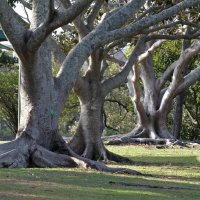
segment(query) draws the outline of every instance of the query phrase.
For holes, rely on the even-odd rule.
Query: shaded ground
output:
[[[0,169],[0,200],[18,200],[24,199],[51,200],[88,200],[92,199],[105,200],[114,200],[123,199],[130,200],[134,199],[141,200],[169,200],[174,199],[179,200],[196,200],[200,199],[200,150],[192,148],[164,149],[157,149],[154,145],[153,147],[145,146],[108,146],[109,150],[122,155],[125,155],[135,161],[135,165],[131,165],[123,166],[138,170],[144,173],[150,173],[156,175],[155,177],[132,176],[95,172],[97,171],[82,171],[79,169],[74,170],[70,169]],[[110,182],[122,182],[134,184],[159,186],[167,188],[173,187],[192,188],[193,190],[182,189],[184,190],[169,189],[151,188],[129,186],[124,186],[117,184],[110,184]],[[120,166],[113,164],[108,164],[114,166]]]

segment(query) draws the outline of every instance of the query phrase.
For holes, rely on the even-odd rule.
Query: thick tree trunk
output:
[[[101,85],[98,81],[93,78],[89,75],[83,78],[84,84],[75,84],[75,91],[79,97],[81,108],[80,118],[77,130],[71,141],[69,143],[70,148],[79,155],[94,160],[102,160],[106,161],[110,160],[118,162],[130,162],[130,160],[110,152],[106,149],[101,138],[104,127],[103,120],[103,105],[105,98],[102,94],[102,90]]]
[[[0,147],[1,154],[0,159],[1,166],[13,167],[44,166],[53,166],[66,164],[68,166],[72,165],[75,166],[75,162],[70,161],[67,158],[66,162],[61,160],[56,163],[51,157],[56,156],[51,154],[50,157],[46,157],[48,151],[55,149],[54,143],[56,144],[58,118],[60,114],[60,110],[58,109],[58,105],[62,104],[58,98],[54,80],[52,77],[51,66],[51,53],[48,47],[50,41],[46,41],[35,54],[27,54],[24,60],[21,61],[20,66],[21,77],[20,94],[20,98],[21,108],[19,129],[15,141],[11,142]]]
[[[72,141],[70,143],[70,147],[77,153],[87,158],[98,160],[101,159],[106,159],[106,150],[103,144],[101,139],[102,129],[102,104],[101,100],[96,99],[94,102],[90,101],[86,104],[85,104],[81,102],[81,111],[80,118],[78,126],[77,131]]]
[[[32,57],[28,55],[26,61],[21,63],[21,74],[20,97],[21,107],[19,131],[16,138],[20,138],[25,133],[35,140],[41,145],[46,148],[51,149],[51,141],[53,136],[56,131],[57,127],[59,112],[58,114],[57,104],[62,102],[58,102],[58,100],[55,88],[55,83],[52,77],[51,66],[51,53],[48,48],[48,42],[45,43],[36,54]]]

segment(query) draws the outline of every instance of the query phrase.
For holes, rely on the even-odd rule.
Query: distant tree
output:
[[[16,59],[10,56],[5,52],[0,51],[0,107],[1,119],[6,123],[10,130],[15,135],[18,129],[18,70],[16,64]]]
[[[179,48],[181,52],[177,54],[174,52],[171,56],[167,55],[172,51],[168,51],[165,44],[163,44],[163,47],[158,47],[165,41],[157,41],[153,44],[148,47],[147,48],[140,63],[135,66],[132,71],[129,75],[128,81],[128,85],[131,97],[133,101],[134,107],[137,114],[137,126],[131,132],[120,137],[120,142],[128,141],[128,139],[141,137],[154,139],[159,138],[164,138],[173,139],[174,137],[170,131],[167,126],[167,118],[169,113],[173,107],[174,98],[181,92],[186,90],[190,86],[200,79],[200,66],[198,65],[185,76],[182,72],[187,64],[192,58],[200,52],[200,47],[199,42],[197,39],[193,44],[182,50]],[[156,58],[157,62],[153,59],[155,52],[156,47],[158,52],[162,56]],[[156,68],[155,64],[166,64],[167,65],[162,67],[158,66]],[[119,139],[112,141],[112,143],[116,142],[119,143]],[[165,63],[161,62],[162,57],[165,59]]]

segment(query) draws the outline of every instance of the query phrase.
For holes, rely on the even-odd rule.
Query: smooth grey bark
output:
[[[101,91],[101,86],[98,80],[97,80],[89,73],[82,79],[81,83],[78,87],[78,83],[75,84],[75,91],[79,98],[81,107],[80,119],[76,133],[72,139],[69,144],[72,149],[78,154],[91,159],[106,159],[106,151],[104,146],[101,140],[102,128],[103,124],[102,115],[102,109],[104,98]]]

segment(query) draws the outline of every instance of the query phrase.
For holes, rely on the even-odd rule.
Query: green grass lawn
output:
[[[198,149],[179,148],[169,149],[156,149],[156,147],[140,146],[109,146],[108,148],[114,152],[128,157],[135,161],[134,165],[123,166],[146,173],[156,175],[152,177],[134,176],[104,173],[89,170],[71,169],[0,169],[0,200],[31,200],[35,199],[40,200],[92,200],[96,199],[101,200],[169,200],[200,200],[200,150]],[[181,190],[171,189],[156,189],[131,186],[111,185],[108,181],[142,184],[160,186],[169,186],[186,188]],[[111,166],[120,166],[112,164]],[[192,188],[192,190],[188,190],[187,188]]]

